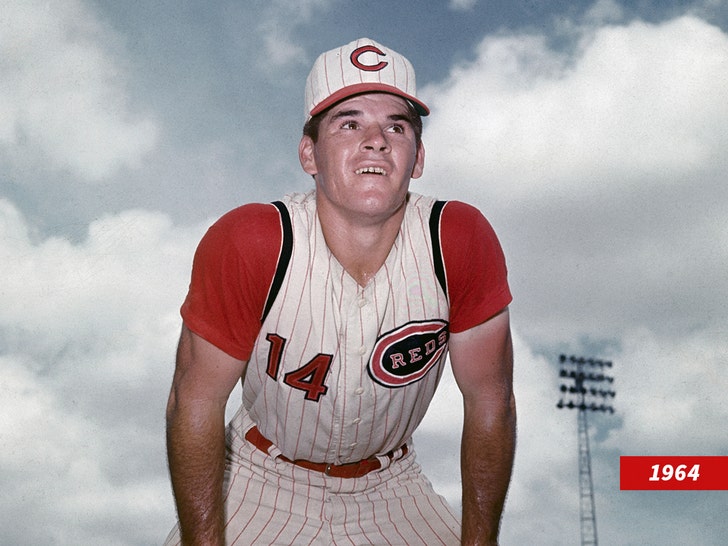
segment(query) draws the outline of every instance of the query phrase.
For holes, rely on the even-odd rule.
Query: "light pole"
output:
[[[612,367],[613,362],[561,354],[559,358],[560,367],[559,376],[562,382],[560,386],[561,397],[556,406],[560,409],[577,409],[578,425],[580,519],[581,545],[597,545],[597,530],[590,458],[587,411],[615,412],[608,399],[616,397],[616,393],[611,386],[615,378],[604,373],[604,369]],[[603,387],[608,384],[608,388]]]

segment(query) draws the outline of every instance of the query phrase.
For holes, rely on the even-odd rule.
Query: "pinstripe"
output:
[[[327,88],[327,94],[330,94],[332,91],[332,87],[330,83],[328,67],[328,53],[326,53],[324,59],[323,67],[324,69],[326,86]]]
[[[393,77],[392,82],[394,86],[397,86],[398,75],[397,68],[397,64],[395,59],[393,59],[389,61],[392,65],[392,75]],[[381,82],[382,77],[381,76],[381,71],[377,73]],[[403,89],[407,90],[406,85]]]
[[[232,539],[231,543],[234,544],[240,541],[246,531],[250,533],[255,533],[255,523],[261,527],[257,534],[250,542],[255,543],[260,537],[262,532],[265,528],[264,524],[258,522],[259,515],[266,513],[262,507],[262,502],[265,497],[264,492],[265,486],[259,488],[258,498],[249,504],[255,507],[245,525],[241,527],[236,536]],[[235,517],[245,505],[241,502],[236,513],[228,521],[228,528],[232,530],[240,526],[233,527],[231,524],[235,522],[241,523],[240,519]],[[273,511],[271,510],[266,522],[272,521],[273,517]]]
[[[412,494],[414,499],[413,503],[417,510],[420,516],[425,523],[427,527],[431,531],[436,534],[435,530],[432,526],[431,522],[427,516],[423,513],[420,504],[420,499],[417,494]]]
[[[376,536],[386,536],[384,530],[378,521],[377,512],[375,509],[376,503],[373,499],[374,494],[370,493],[366,493],[366,499],[369,504],[370,508],[371,515],[370,517],[371,521],[371,525],[376,529]],[[390,521],[392,520],[386,519],[383,521]],[[381,495],[378,497],[381,498]]]
[[[339,74],[341,82],[341,86],[347,85],[346,78],[346,73],[344,65],[346,54],[345,56],[343,45],[339,50],[338,54],[335,58],[338,60],[338,64]],[[333,93],[335,88],[339,88],[338,84],[329,89],[329,93]]]
[[[405,536],[401,534],[398,526],[393,523],[398,521],[393,513],[389,504],[382,493],[373,493],[368,495],[368,499],[372,506],[373,520],[382,537],[386,537],[393,543],[395,542],[394,533],[398,537],[402,544],[406,543]],[[380,512],[386,513],[385,517],[378,516],[376,506],[381,506],[384,508]],[[377,519],[383,520],[383,528],[377,520]]]

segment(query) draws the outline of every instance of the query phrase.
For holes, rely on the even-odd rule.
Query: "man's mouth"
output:
[[[369,174],[386,175],[387,173],[383,168],[379,167],[367,167],[361,168],[355,171],[357,175],[364,174]]]

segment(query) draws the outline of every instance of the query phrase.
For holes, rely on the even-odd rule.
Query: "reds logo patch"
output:
[[[377,341],[368,364],[368,371],[373,380],[385,387],[394,388],[406,386],[423,378],[428,372],[439,360],[446,348],[449,335],[448,322],[440,320],[410,322],[381,336]]]
[[[352,64],[360,70],[373,72],[381,70],[389,64],[385,61],[381,61],[376,64],[368,65],[361,62],[359,58],[363,54],[367,52],[372,52],[379,56],[386,56],[386,54],[376,47],[372,45],[369,45],[360,47],[353,51],[350,57]]]

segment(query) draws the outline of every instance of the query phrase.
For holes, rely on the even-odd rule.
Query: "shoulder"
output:
[[[219,218],[209,229],[204,238],[235,245],[254,246],[271,242],[271,237],[275,238],[281,231],[281,212],[275,204],[250,203],[240,206],[228,212]]]
[[[495,237],[492,227],[480,210],[473,205],[460,201],[445,201],[432,199],[429,204],[430,210],[430,225],[432,236],[446,244],[450,241],[462,249],[464,242],[484,238],[490,239]]]
[[[274,203],[249,203],[236,208],[228,212],[219,218],[210,228],[233,233],[259,228],[274,227],[280,224],[280,210]]]
[[[467,254],[467,244],[473,241],[492,240],[497,240],[491,225],[479,209],[472,205],[461,201],[439,200],[433,197],[424,196],[411,192],[408,198],[406,217],[408,221],[423,225],[429,225],[430,235],[435,246],[442,244],[459,249]]]
[[[472,205],[464,202],[452,200],[443,202],[442,211],[442,222],[449,227],[457,229],[469,228],[467,230],[472,230],[474,224],[477,225],[489,224],[485,217],[479,209]]]
[[[281,213],[274,204],[253,203],[240,206],[226,213],[210,226],[197,247],[195,262],[209,264],[215,268],[225,263],[228,268],[234,263],[241,265],[247,263],[254,263],[261,258],[270,254],[277,257],[282,238]]]
[[[444,245],[452,245],[465,251],[469,244],[485,245],[499,247],[498,239],[492,226],[480,210],[473,205],[459,201],[446,201],[442,205],[439,221],[440,236]]]
[[[464,202],[455,200],[440,200],[434,197],[421,195],[410,191],[407,203],[407,210],[411,213],[419,214],[421,216],[432,214],[439,222],[440,218],[450,225],[455,225],[460,224],[466,226],[474,220],[485,220],[479,209],[474,206]]]

